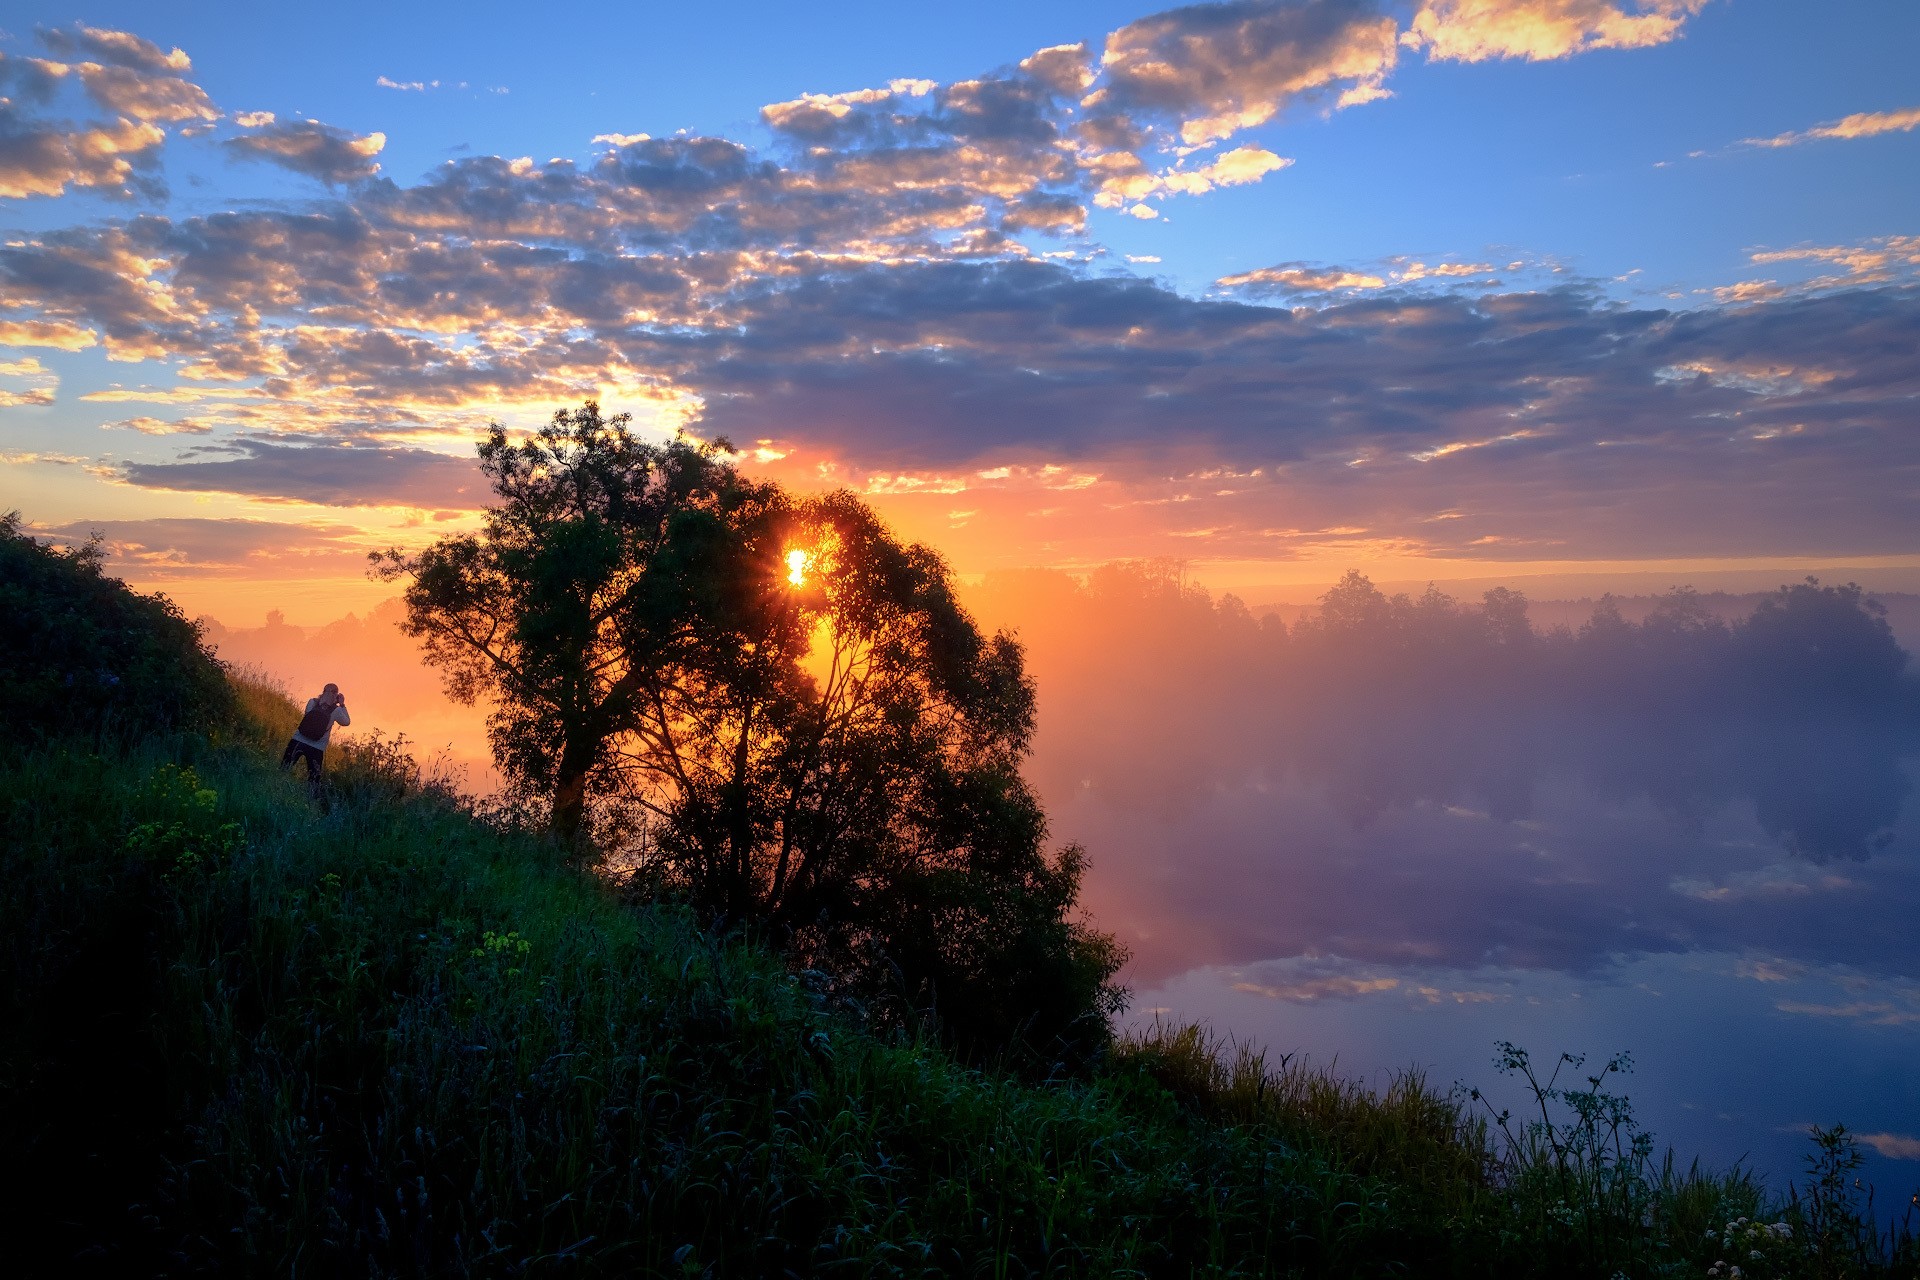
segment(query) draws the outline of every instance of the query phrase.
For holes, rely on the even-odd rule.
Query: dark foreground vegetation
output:
[[[322,801],[270,767],[296,713],[280,692],[218,670],[173,611],[102,578],[97,559],[42,550],[9,526],[0,542],[10,638],[9,697],[39,699],[0,744],[0,1161],[9,1271],[53,1275],[1271,1275],[1920,1276],[1913,1235],[1876,1235],[1844,1131],[1820,1133],[1806,1180],[1784,1190],[1659,1159],[1613,1091],[1613,1067],[1539,1072],[1520,1050],[1505,1050],[1507,1068],[1536,1083],[1538,1117],[1503,1117],[1409,1075],[1378,1092],[1179,1027],[1108,1043],[1093,1059],[1047,1079],[1028,1058],[962,1060],[918,1025],[875,1022],[764,942],[706,927],[689,906],[619,895],[546,829],[477,809],[387,743],[337,749]],[[19,640],[17,609],[55,619],[48,639]],[[62,699],[90,671],[111,696]],[[63,626],[119,648],[63,643]]]

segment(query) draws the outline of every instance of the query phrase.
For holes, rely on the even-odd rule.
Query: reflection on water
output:
[[[1682,1149],[1792,1174],[1801,1150],[1792,1128],[1840,1119],[1875,1137],[1888,1187],[1919,1176],[1920,1136],[1920,827],[1913,802],[1920,721],[1904,655],[1864,599],[1802,585],[1730,627],[1678,594],[1638,626],[1604,610],[1579,632],[1535,633],[1521,600],[1498,593],[1473,608],[1439,598],[1391,601],[1352,581],[1290,632],[1154,572],[1100,574],[1086,587],[1033,577],[989,583],[979,607],[988,621],[1018,620],[1042,694],[1035,768],[1058,837],[1083,842],[1094,856],[1085,904],[1132,949],[1136,1016],[1199,1017],[1282,1050],[1303,1049],[1364,1073],[1423,1063],[1439,1078],[1493,1086],[1492,1041],[1511,1038],[1540,1052],[1635,1050],[1641,1070],[1632,1090],[1651,1126]]]

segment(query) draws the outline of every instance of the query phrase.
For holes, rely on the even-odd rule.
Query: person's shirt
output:
[[[307,738],[299,732],[297,726],[292,736],[297,741],[323,751],[329,747],[333,725],[349,726],[352,721],[344,704],[339,704],[334,707],[328,727],[317,741]],[[310,698],[304,711],[310,714],[319,704],[318,698]]]

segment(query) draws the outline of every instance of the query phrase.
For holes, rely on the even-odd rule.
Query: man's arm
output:
[[[351,722],[349,714],[344,704],[335,706],[332,715],[334,722],[341,726],[349,726]]]

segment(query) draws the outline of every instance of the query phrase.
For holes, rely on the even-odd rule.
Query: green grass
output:
[[[294,709],[272,689],[237,680],[241,720],[214,737],[14,744],[0,751],[0,928],[5,1027],[0,1033],[0,1125],[13,1256],[52,1274],[467,1275],[1399,1275],[1706,1276],[1750,1221],[1786,1221],[1794,1235],[1741,1262],[1747,1276],[1920,1274],[1910,1240],[1900,1252],[1835,1216],[1849,1193],[1842,1179],[1822,1202],[1780,1202],[1747,1175],[1681,1171],[1593,1125],[1550,1098],[1551,1129],[1501,1128],[1467,1099],[1405,1076],[1381,1092],[1171,1026],[1123,1043],[1089,1076],[1042,1083],[962,1066],[929,1042],[876,1037],[820,1003],[775,955],[665,906],[627,907],[538,836],[482,819],[389,747],[334,750],[325,802],[273,767]]]

